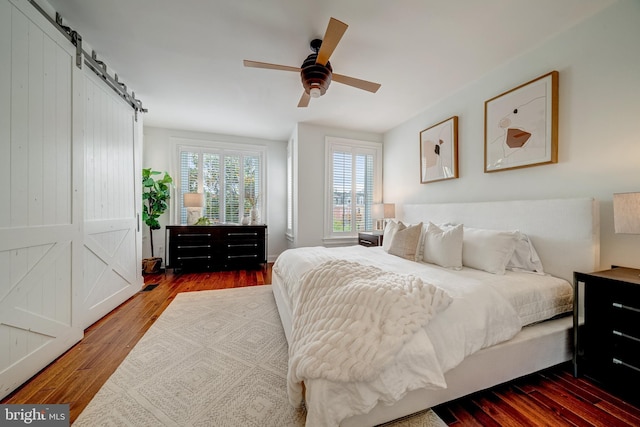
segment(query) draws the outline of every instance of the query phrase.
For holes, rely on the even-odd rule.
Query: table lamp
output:
[[[185,193],[183,196],[183,204],[187,211],[187,225],[194,225],[202,215],[202,209],[204,205],[204,193]]]
[[[386,223],[388,219],[395,218],[395,204],[391,203],[381,203],[377,204],[372,204],[372,216],[376,221],[376,230],[382,231],[386,227]]]

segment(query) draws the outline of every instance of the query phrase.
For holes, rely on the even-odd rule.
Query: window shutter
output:
[[[333,227],[333,232],[346,232],[351,231],[352,195],[352,156],[350,152],[333,151],[333,207],[332,211]]]
[[[198,161],[199,157],[197,152],[183,151],[180,154],[180,192],[179,196],[180,216],[180,223],[186,223],[187,219],[187,214],[186,209],[183,205],[183,199],[182,195],[185,193],[194,192],[198,192],[198,167],[199,169]]]
[[[220,211],[221,189],[221,182],[220,178],[221,174],[220,161],[220,154],[204,153],[203,156],[203,188],[205,195],[205,207],[202,214],[213,222],[218,222],[221,220]]]

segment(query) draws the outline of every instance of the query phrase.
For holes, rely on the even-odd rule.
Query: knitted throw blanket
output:
[[[343,260],[332,260],[324,263],[304,274],[297,300],[293,302],[293,319],[291,344],[289,350],[288,390],[290,403],[298,407],[302,402],[302,380],[320,378],[338,382],[368,381],[376,377],[393,359],[407,341],[434,316],[448,306],[452,300],[445,291],[414,276],[385,272],[377,268]]]

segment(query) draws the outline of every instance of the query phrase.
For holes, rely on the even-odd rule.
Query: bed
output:
[[[383,423],[563,362],[571,359],[571,316],[559,315],[571,310],[573,271],[593,271],[599,267],[599,227],[597,202],[591,198],[442,204],[406,205],[399,207],[399,216],[405,224],[422,224],[423,234],[429,222],[440,227],[463,227],[472,237],[474,230],[517,232],[527,237],[544,267],[545,275],[517,270],[496,274],[465,266],[458,270],[426,262],[424,253],[420,263],[387,253],[388,248],[367,248],[359,246],[339,248],[302,248],[285,251],[277,260],[273,268],[272,288],[287,340],[297,348],[299,341],[292,325],[300,320],[292,315],[294,311],[299,314],[301,304],[295,303],[306,288],[298,292],[297,284],[310,282],[311,273],[326,267],[332,269],[362,266],[364,274],[374,268],[398,278],[415,277],[450,297],[414,338],[407,339],[397,357],[374,381],[352,383],[319,379],[304,380],[308,425],[368,426]],[[446,332],[446,324],[469,330],[474,323],[499,324],[497,335],[480,328],[481,339],[468,338],[462,349],[439,346],[456,332]],[[506,299],[505,309],[475,313],[476,302],[484,299],[490,307]],[[559,301],[552,307],[532,303],[531,289],[545,300]],[[422,357],[416,358],[417,351],[424,348],[423,335],[434,347]],[[394,379],[409,370],[408,382],[390,384],[389,378]],[[475,299],[473,304],[463,302],[461,294],[468,294]],[[504,326],[513,324],[513,318],[520,319],[518,326]],[[438,369],[429,369],[428,364],[438,365]],[[502,315],[511,323],[502,323]],[[290,398],[297,393],[290,388]],[[358,400],[352,398],[353,393],[359,395]]]

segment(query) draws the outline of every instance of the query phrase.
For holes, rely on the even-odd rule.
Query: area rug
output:
[[[73,426],[183,426],[258,427],[305,426],[305,411],[292,408],[288,403],[286,383],[288,349],[270,285],[243,288],[180,293],[145,334],[76,420]],[[384,425],[396,427],[447,426],[432,410],[427,411]]]

